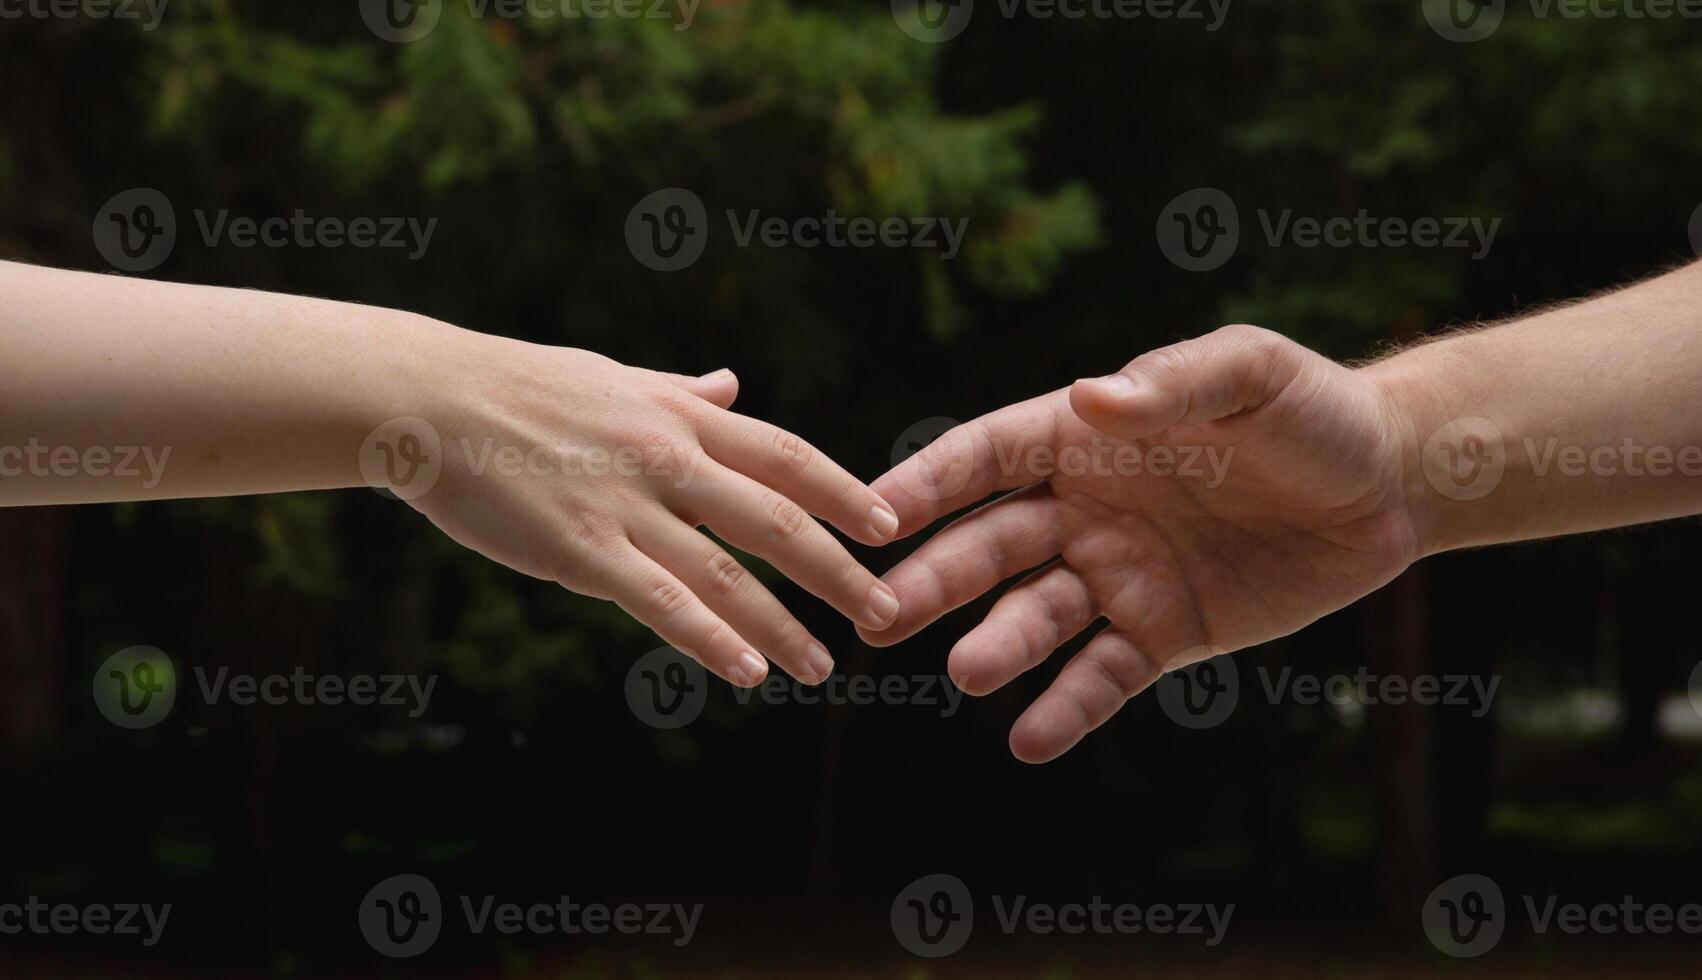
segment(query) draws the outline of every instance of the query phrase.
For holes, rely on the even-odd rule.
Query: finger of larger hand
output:
[[[1205,423],[1254,409],[1273,399],[1299,375],[1308,357],[1317,357],[1274,331],[1246,325],[1231,325],[1203,336],[1146,353],[1129,362],[1120,372],[1104,377],[1077,381],[1070,390],[1069,401],[1076,414],[1099,431],[1124,439],[1152,438],[1170,427]]]
[[[1094,637],[1063,669],[1048,689],[1018,718],[1008,740],[1014,756],[1027,763],[1045,763],[1063,754],[1117,712],[1125,702],[1151,685],[1160,676],[1160,669],[1127,636],[1111,628]]]
[[[1056,561],[1017,584],[999,598],[981,624],[964,636],[951,650],[947,672],[962,691],[977,696],[991,693],[1048,658],[1057,648],[1088,627],[1099,613],[1085,583],[1070,567]]]
[[[1053,445],[1061,411],[1068,411],[1067,390],[1061,390],[1004,408],[953,428],[875,481],[872,489],[891,504],[899,518],[898,537],[914,533],[940,517],[973,504],[991,494],[1036,483],[1046,476],[1033,465],[1032,450]]]
[[[858,628],[864,641],[875,646],[888,646],[911,636],[946,613],[978,597],[1007,578],[1056,557],[1062,544],[1055,499],[1046,486],[1036,486],[995,501],[950,524],[882,577],[898,596],[899,613],[894,623],[883,629]]]

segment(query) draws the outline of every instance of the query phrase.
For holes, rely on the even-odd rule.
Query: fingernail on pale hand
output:
[[[897,531],[899,526],[899,520],[896,514],[888,505],[878,504],[871,509],[870,516],[871,526],[877,536],[883,539],[891,538]]]
[[[717,381],[732,377],[734,373],[729,369],[723,368],[701,376],[700,380],[709,381]]]
[[[820,643],[812,643],[806,654],[806,662],[812,676],[808,683],[819,684],[826,680],[832,673],[834,666],[834,661],[826,649]]]
[[[746,652],[740,656],[738,660],[728,671],[735,683],[745,687],[754,687],[762,681],[767,672],[766,662],[754,652]]]
[[[869,613],[882,629],[890,625],[896,620],[899,610],[899,603],[896,595],[889,586],[877,582],[870,590],[868,601]]]

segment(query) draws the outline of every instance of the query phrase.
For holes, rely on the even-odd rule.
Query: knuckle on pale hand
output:
[[[807,631],[800,622],[790,616],[782,616],[776,629],[776,640],[778,644],[778,649],[793,652],[802,650],[810,641],[810,637]]]
[[[770,437],[773,454],[785,471],[794,474],[800,474],[808,469],[813,459],[813,448],[800,437],[781,429],[774,429]]]
[[[803,531],[806,525],[806,516],[799,506],[781,495],[772,493],[767,496],[766,502],[769,519],[769,532],[778,541],[789,541],[798,537]]]
[[[648,591],[648,602],[651,610],[657,617],[668,618],[673,617],[687,608],[691,601],[690,593],[678,582],[658,582],[652,584]]]
[[[696,464],[697,448],[676,433],[656,430],[644,433],[634,438],[631,444],[642,467],[642,474],[649,477],[663,477],[676,480],[689,473]]]
[[[727,595],[735,593],[740,587],[744,579],[746,572],[742,565],[725,552],[718,552],[708,560],[710,578],[715,588],[720,594]]]

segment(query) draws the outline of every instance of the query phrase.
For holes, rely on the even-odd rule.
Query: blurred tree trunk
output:
[[[1376,764],[1374,774],[1380,886],[1383,916],[1392,927],[1407,923],[1438,880],[1437,869],[1431,756],[1433,708],[1419,705],[1410,696],[1399,703],[1373,705],[1367,713]],[[1430,671],[1427,637],[1427,610],[1424,567],[1414,565],[1374,597],[1366,619],[1368,668],[1375,677],[1402,677],[1409,683]]]
[[[18,759],[18,748],[56,736],[62,727],[61,711],[67,674],[66,619],[69,509],[56,507],[0,509],[0,669],[8,681],[0,686],[0,721],[11,759]]]

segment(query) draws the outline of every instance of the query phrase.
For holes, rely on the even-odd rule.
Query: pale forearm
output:
[[[0,349],[7,369],[0,378],[0,506],[206,496],[361,485],[359,446],[373,427],[386,419],[418,413],[424,380],[459,331],[426,318],[372,307],[262,292],[193,286],[0,263]]]
[[[1696,264],[1611,294],[1416,348],[1364,369],[1393,395],[1406,430],[1403,449],[1415,520],[1425,552],[1602,529],[1702,512],[1702,264]]]

